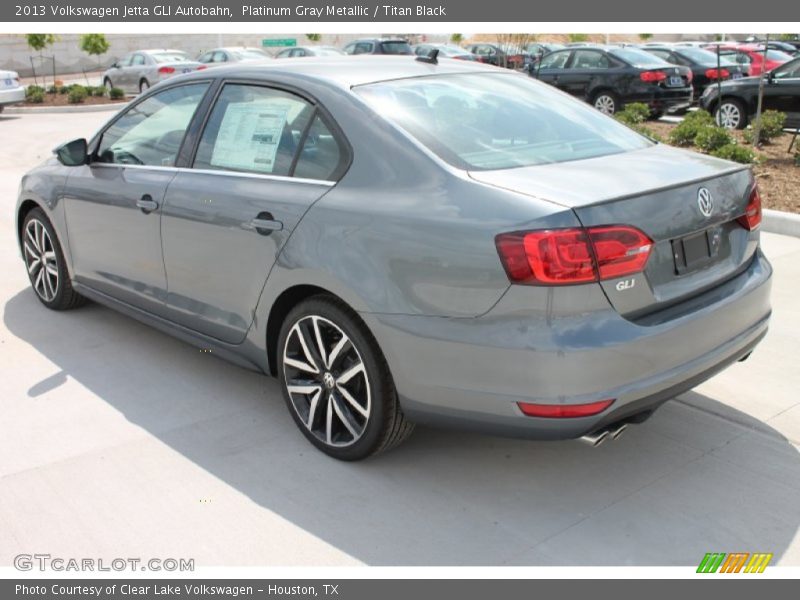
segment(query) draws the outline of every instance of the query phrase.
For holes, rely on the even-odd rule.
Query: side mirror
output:
[[[56,148],[54,152],[61,163],[66,166],[78,166],[86,164],[88,155],[87,148],[87,142],[85,138],[79,138],[66,143]]]

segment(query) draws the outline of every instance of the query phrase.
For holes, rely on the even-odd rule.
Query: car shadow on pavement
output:
[[[7,301],[2,319],[11,334],[34,348],[55,365],[56,374],[31,383],[26,401],[43,402],[70,378],[122,414],[130,422],[256,503],[358,560],[375,565],[697,565],[706,552],[772,552],[778,561],[795,537],[800,519],[800,457],[795,446],[768,426],[712,398],[691,392],[665,405],[646,423],[630,428],[622,438],[593,449],[579,442],[532,442],[420,427],[404,445],[386,454],[361,463],[339,463],[314,450],[294,427],[274,380],[241,369],[96,304],[63,314],[46,310],[28,288]],[[79,427],[91,438],[93,424],[61,422],[62,428]],[[180,514],[172,526],[180,532]]]

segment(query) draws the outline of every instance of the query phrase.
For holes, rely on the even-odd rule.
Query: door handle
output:
[[[250,222],[243,225],[245,229],[257,231],[256,232],[261,235],[269,235],[274,231],[282,230],[283,226],[282,222],[275,220],[272,214],[268,212],[261,212],[254,218]]]
[[[149,194],[144,194],[140,199],[136,201],[136,205],[144,214],[148,214],[158,208],[158,204],[152,198]]]

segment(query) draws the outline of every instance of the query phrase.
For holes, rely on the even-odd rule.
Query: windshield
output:
[[[548,85],[537,82],[528,77],[500,73],[496,74],[464,74],[429,76],[383,82],[354,87],[354,91],[387,120],[395,123],[444,160],[456,167],[469,170],[501,169],[577,160],[629,151],[651,146],[650,141],[580,101],[568,98]]]
[[[412,50],[410,46],[407,42],[403,41],[390,41],[386,42],[382,42],[381,45],[382,49],[385,54],[413,54]]]
[[[682,56],[689,59],[698,64],[705,66],[717,66],[717,56],[715,52],[699,48],[682,48],[675,51]],[[726,56],[720,55],[720,65],[735,65],[736,63],[731,60]]]
[[[239,60],[245,60],[264,59],[270,57],[265,53],[256,49],[243,49],[231,52]]]
[[[670,64],[665,60],[646,51],[633,48],[618,48],[609,50],[609,54],[621,59],[632,66],[637,67],[646,67],[656,65]]]
[[[788,54],[778,50],[767,50],[767,60],[774,61],[786,62],[792,60],[792,56]],[[758,54],[763,56],[763,51],[758,49]]]
[[[190,60],[187,54],[180,52],[164,52],[162,53],[154,53],[150,56],[152,56],[156,63],[186,62]]]
[[[336,48],[330,47],[318,47],[313,49],[317,56],[328,56],[343,55],[344,53]]]

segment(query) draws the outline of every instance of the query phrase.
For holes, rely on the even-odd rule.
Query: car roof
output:
[[[377,82],[441,74],[479,73],[512,74],[493,66],[475,62],[443,58],[436,64],[421,61],[412,56],[371,56],[338,56],[308,57],[300,61],[289,59],[275,59],[223,66],[213,69],[214,76],[256,79],[274,74],[300,77],[310,80],[325,82],[336,87],[345,88]],[[183,80],[208,78],[210,72],[205,70],[182,76]]]
[[[136,53],[177,53],[186,54],[186,52],[182,50],[173,49],[165,48],[159,48],[155,49],[148,49],[138,50],[131,52],[131,54]]]

